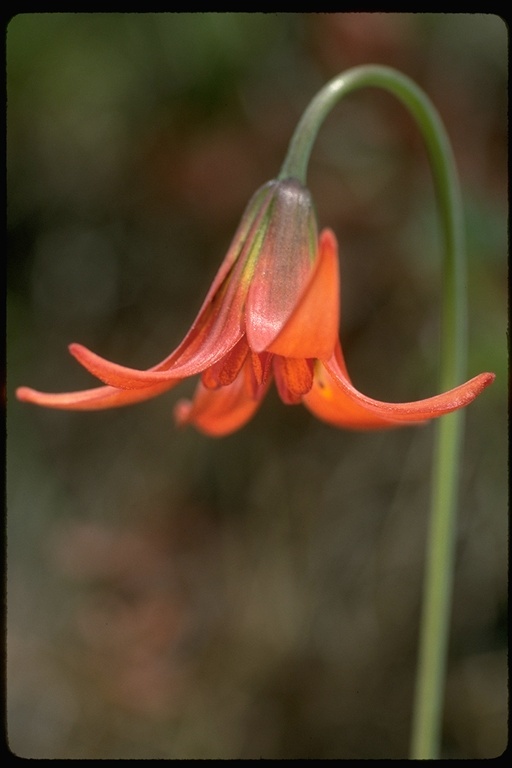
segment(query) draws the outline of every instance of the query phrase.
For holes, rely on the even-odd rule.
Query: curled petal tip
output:
[[[68,345],[68,350],[72,356],[79,360],[83,356],[88,354],[92,354],[85,346],[79,343],[73,342]]]
[[[493,383],[496,377],[494,373],[486,372],[478,375],[473,378],[460,387],[455,389],[462,391],[461,392],[463,399],[462,405],[468,404],[479,395],[480,395],[483,390]]]
[[[496,377],[497,376],[493,373],[484,373],[480,375],[483,379],[483,388],[493,383]]]
[[[18,400],[24,402],[34,402],[34,395],[36,394],[34,390],[28,387],[24,386],[19,386],[15,391],[15,395]]]
[[[82,357],[83,353],[87,354],[89,350],[81,344],[73,342],[68,345],[68,350],[71,355],[80,362]]]

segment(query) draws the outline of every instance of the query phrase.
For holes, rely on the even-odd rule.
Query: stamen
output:
[[[271,366],[273,355],[265,352],[261,353],[255,353],[251,352],[245,370],[245,381],[246,391],[249,396],[253,398],[259,398],[262,389],[267,383],[272,371],[272,366]]]
[[[249,350],[245,335],[222,359],[209,368],[203,371],[201,378],[203,385],[210,389],[214,389],[231,384],[237,377],[247,357]]]
[[[302,396],[306,394],[310,391],[313,384],[313,379],[314,363],[313,359],[293,358],[286,358],[275,354],[274,359],[274,371],[277,389],[280,396],[284,403],[289,404],[296,404],[301,402]]]

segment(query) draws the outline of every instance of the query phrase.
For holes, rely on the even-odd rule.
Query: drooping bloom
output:
[[[221,436],[237,430],[254,415],[273,379],[282,401],[287,404],[303,403],[315,416],[339,428],[376,429],[424,422],[468,405],[495,379],[492,373],[483,373],[452,390],[431,398],[408,403],[383,403],[363,395],[352,385],[345,364],[339,339],[340,292],[337,241],[332,231],[325,228],[318,237],[313,203],[308,189],[295,179],[270,181],[257,191],[248,206],[231,245],[196,318],[181,344],[164,360],[148,370],[136,370],[107,361],[77,343],[70,345],[70,353],[105,385],[80,392],[49,394],[21,386],[17,391],[18,399],[48,407],[76,410],[95,410],[141,402],[171,389],[183,379],[200,374],[193,401],[179,400],[174,411],[178,424],[191,424],[208,435]]]

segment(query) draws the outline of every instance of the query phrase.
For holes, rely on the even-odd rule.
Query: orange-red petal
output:
[[[214,390],[208,389],[199,381],[193,400],[181,400],[176,404],[174,414],[178,425],[192,424],[200,431],[210,436],[219,437],[229,434],[237,430],[250,420],[260,405],[267,387],[261,386],[258,397],[252,397],[248,394],[245,382],[245,366],[250,365],[249,359],[236,379],[231,384]]]
[[[331,229],[324,229],[319,238],[319,256],[310,281],[290,317],[277,337],[269,346],[268,351],[282,356],[296,358],[311,358],[328,359],[332,354],[338,338],[340,307],[339,265],[337,240]]]
[[[313,385],[309,393],[303,397],[303,402],[315,416],[337,427],[360,429],[373,429],[386,428],[428,421],[468,405],[494,380],[495,376],[491,373],[483,373],[467,382],[449,391],[433,397],[412,402],[402,403],[390,403],[377,401],[362,394],[352,385],[345,372],[340,347],[335,354],[326,364],[317,363]]]
[[[170,382],[165,382],[142,389],[132,390],[123,390],[108,386],[98,387],[82,391],[63,393],[45,393],[26,387],[19,387],[16,391],[17,400],[51,408],[69,410],[82,410],[86,411],[99,410],[130,405],[150,399],[159,395],[175,386],[180,380]]]
[[[138,370],[114,363],[103,358],[80,344],[70,344],[69,350],[82,366],[106,384],[123,389],[131,389],[144,388],[150,385],[187,377],[198,373],[215,364],[231,350],[243,336],[242,311],[245,295],[241,282],[228,275],[223,286],[204,309],[178,348],[164,360],[148,370]]]
[[[314,270],[317,256],[317,240],[316,221],[310,192],[294,178],[277,182],[275,195],[268,213],[269,219],[267,228],[257,251],[245,308],[245,325],[248,342],[252,351],[259,353],[266,350],[282,330],[301,298]]]
[[[254,267],[254,254],[263,220],[274,197],[276,182],[269,182],[257,191],[248,205],[237,232],[197,316],[186,336],[176,349],[163,360],[148,370],[134,369],[108,361],[79,344],[72,344],[69,348],[72,355],[88,370],[107,385],[123,389],[136,389],[197,374],[221,360],[237,343],[242,337],[244,332],[243,310],[250,281],[250,274]]]

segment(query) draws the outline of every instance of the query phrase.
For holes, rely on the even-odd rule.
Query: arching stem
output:
[[[433,174],[440,216],[445,255],[442,262],[441,391],[453,388],[465,378],[466,358],[466,278],[465,249],[460,188],[452,151],[446,132],[437,112],[425,94],[412,80],[391,68],[375,65],[352,68],[331,80],[314,98],[303,115],[292,138],[279,178],[295,177],[306,186],[307,169],[312,147],[322,123],[341,98],[363,87],[383,88],[399,99],[413,117],[425,142]],[[439,756],[455,559],[456,513],[458,498],[459,470],[465,412],[461,410],[444,417],[437,422],[432,473],[431,511],[427,548],[418,663],[411,740],[411,757],[415,759],[434,759]]]

